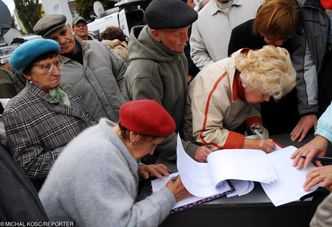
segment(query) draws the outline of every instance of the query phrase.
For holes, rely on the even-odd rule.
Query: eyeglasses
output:
[[[54,68],[54,66],[58,68],[59,69],[60,69],[62,65],[62,61],[59,59],[60,60],[56,60],[56,61],[45,64],[34,64],[34,65],[39,67],[40,68],[46,73],[51,74]]]

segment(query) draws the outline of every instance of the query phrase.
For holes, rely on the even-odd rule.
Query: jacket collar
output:
[[[244,90],[240,77],[240,72],[237,70],[235,70],[235,73],[233,81],[232,90],[233,90],[232,95],[232,100],[233,102],[240,99],[243,100],[245,100],[244,94]]]
[[[221,9],[218,7],[216,1],[218,0],[211,0],[210,4],[209,2],[209,7],[206,8],[207,12],[209,15],[213,15],[217,13],[217,12],[221,12]],[[233,0],[232,7],[235,6],[241,6],[243,4],[243,0]]]
[[[28,91],[29,91],[35,95],[46,101],[50,103],[59,103],[59,101],[53,97],[51,96],[41,88],[37,86],[34,84],[28,82],[27,85],[27,87]]]
[[[127,162],[128,166],[134,177],[138,180],[138,161],[133,158],[133,157],[125,145],[116,134],[113,130],[114,125],[116,124],[114,123],[109,120],[105,118],[101,118],[99,122],[103,130],[106,134],[105,134],[107,137],[111,142],[117,149],[121,155],[125,160]]]
[[[175,56],[182,56],[184,52],[178,53],[171,50],[162,44],[154,40],[149,33],[147,25],[143,26],[136,26],[132,28],[129,40],[128,48],[129,52],[129,60],[142,59],[146,59],[151,60],[156,62],[167,63],[171,62],[178,58]]]
[[[37,97],[46,101],[47,102],[56,105],[51,105],[52,111],[84,119],[84,114],[85,114],[84,110],[81,105],[83,104],[79,101],[79,97],[72,93],[70,88],[69,90],[70,85],[64,84],[60,84],[59,87],[63,89],[66,93],[67,94],[70,101],[70,107],[62,103],[58,100],[42,90],[42,89],[35,85],[30,83],[27,83],[27,87],[28,91],[32,93]]]
[[[244,48],[242,49],[241,49],[232,54],[228,63],[226,67],[226,70],[230,81],[232,96],[232,100],[233,102],[241,99],[242,100],[244,100],[244,89],[241,82],[240,77],[241,72],[238,71],[235,66],[235,59],[239,54],[243,53],[247,53],[249,50],[248,48]]]

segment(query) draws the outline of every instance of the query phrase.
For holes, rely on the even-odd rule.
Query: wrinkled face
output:
[[[32,66],[32,67],[29,73],[24,76],[34,84],[44,89],[50,89],[58,87],[60,83],[60,71],[61,61],[56,55],[55,57],[49,58],[35,62]]]
[[[140,157],[138,158],[141,158],[149,154],[152,155],[154,152],[158,144],[162,143],[162,142],[164,138],[152,138],[154,139],[146,138],[142,138],[140,141],[135,144],[136,149],[139,151]]]
[[[251,104],[259,104],[265,101],[269,101],[270,97],[270,95],[264,94],[257,89],[253,89],[245,87],[244,89],[244,93],[246,102],[250,103]]]
[[[72,29],[75,34],[79,37],[84,40],[87,39],[88,29],[86,23],[83,21],[81,21],[79,22],[73,26],[73,29]]]
[[[161,42],[162,43],[167,47],[173,51],[179,53],[183,52],[185,46],[187,41],[188,41],[188,32],[189,26],[185,26],[187,27],[172,29],[166,29],[154,30],[158,33],[156,37],[157,41]]]
[[[280,47],[281,46],[283,45],[284,41],[285,40],[280,39],[276,39],[271,37],[265,36],[264,35],[264,40],[267,44]]]
[[[46,38],[55,40],[60,46],[60,54],[71,54],[75,51],[76,47],[76,45],[74,37],[71,30],[66,26],[63,27],[51,33],[44,38]]]

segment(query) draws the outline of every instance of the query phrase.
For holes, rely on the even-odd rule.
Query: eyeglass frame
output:
[[[59,69],[62,67],[63,63],[63,62],[59,57],[58,60],[55,62],[52,61],[52,62],[45,64],[33,64],[33,66],[37,66],[46,73],[50,75],[53,71],[54,67],[57,67]]]

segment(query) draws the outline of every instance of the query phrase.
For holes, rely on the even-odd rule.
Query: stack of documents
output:
[[[178,135],[177,150],[177,167],[184,185],[191,194],[197,197],[208,197],[227,192],[230,188],[234,188],[233,192],[229,193],[229,196],[242,195],[250,192],[253,188],[253,181],[260,182],[265,192],[275,206],[277,206],[297,200],[304,195],[310,193],[303,190],[303,186],[308,170],[314,166],[312,165],[305,169],[299,170],[292,166],[292,161],[290,157],[297,148],[292,146],[277,150],[268,154],[260,150],[248,149],[226,149],[213,152],[207,157],[207,163],[199,163],[193,160],[184,150],[180,137]]]

